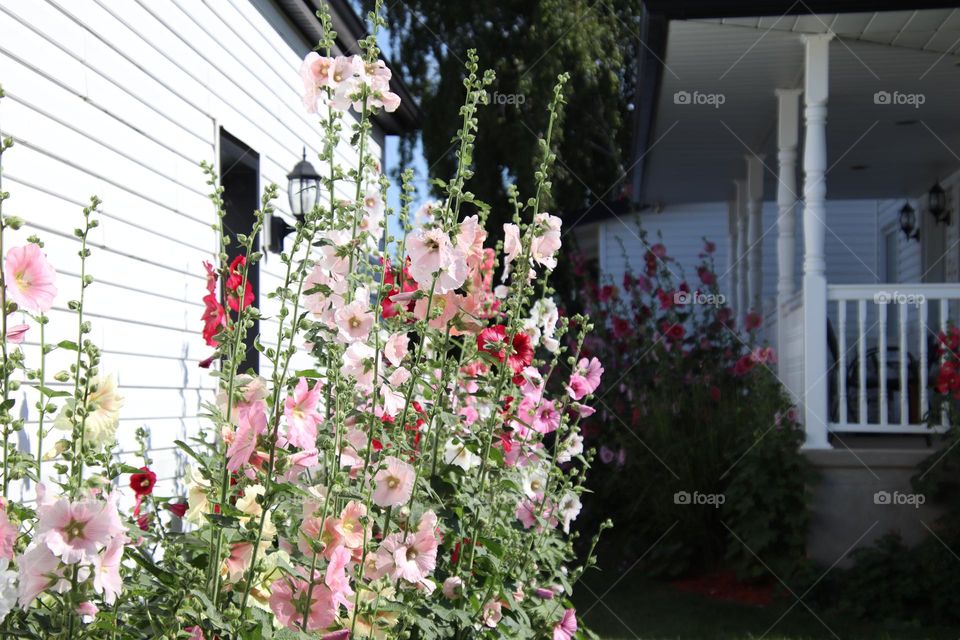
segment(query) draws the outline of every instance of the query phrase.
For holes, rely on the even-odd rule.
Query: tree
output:
[[[502,233],[502,223],[513,215],[507,200],[505,182],[516,181],[523,199],[533,194],[537,146],[529,143],[546,131],[547,104],[558,73],[571,73],[563,125],[557,133],[559,159],[549,206],[560,215],[581,209],[592,200],[617,194],[629,157],[636,62],[638,56],[641,0],[402,0],[387,11],[395,65],[421,103],[424,120],[422,143],[431,178],[447,179],[455,172],[456,156],[452,140],[461,123],[458,114],[448,106],[462,101],[465,53],[470,47],[478,51],[481,67],[495,70],[497,77],[489,92],[490,105],[480,110],[475,153],[475,175],[468,188],[492,207],[489,230]],[[409,162],[418,133],[413,133],[402,142],[403,157]]]

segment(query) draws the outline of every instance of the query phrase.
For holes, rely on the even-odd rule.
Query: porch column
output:
[[[745,313],[753,311],[762,315],[763,311],[762,290],[762,235],[763,179],[763,157],[755,154],[746,155],[747,172],[746,193],[746,200],[748,227],[748,263],[749,267],[748,288],[748,301],[745,305]]]
[[[805,47],[805,75],[804,98],[805,102],[804,189],[803,231],[804,235],[803,283],[804,343],[804,421],[806,433],[805,449],[830,449],[828,437],[827,332],[827,288],[824,249],[826,228],[825,211],[827,154],[826,145],[826,123],[828,92],[828,72],[829,44],[833,34],[803,35]]]
[[[738,318],[739,309],[738,286],[739,281],[738,276],[739,266],[738,262],[739,252],[739,247],[738,214],[736,194],[733,199],[729,201],[728,218],[728,247],[727,274],[729,277],[729,284],[728,288],[730,297],[730,302],[729,307],[734,315],[734,319]]]
[[[749,245],[748,230],[748,224],[746,212],[746,180],[738,179],[735,181],[736,191],[736,211],[738,242],[738,251],[737,262],[738,266],[737,295],[738,304],[737,313],[737,327],[742,327],[749,306],[748,289],[748,257],[747,253]]]
[[[795,214],[797,199],[796,161],[798,137],[798,123],[799,113],[798,98],[802,89],[777,89],[778,107],[778,185],[777,193],[778,213],[778,243],[777,322],[778,331],[777,342],[778,355],[782,353],[784,345],[783,334],[784,319],[783,309],[787,301],[796,291],[795,272]],[[782,365],[782,360],[778,358],[778,367]]]

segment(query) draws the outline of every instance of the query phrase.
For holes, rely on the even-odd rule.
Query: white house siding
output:
[[[150,430],[151,455],[164,493],[172,491],[185,462],[172,441],[198,434],[206,426],[199,418],[202,400],[210,400],[214,381],[197,363],[211,353],[200,336],[205,281],[202,263],[217,251],[217,238],[210,225],[215,219],[199,162],[217,160],[220,126],[259,153],[261,188],[273,181],[281,186],[277,208],[287,211],[286,175],[305,147],[314,158],[322,138],[316,117],[303,112],[297,67],[311,44],[282,37],[271,24],[283,23],[276,9],[265,0],[150,0],[0,0],[0,81],[9,96],[0,103],[0,130],[18,143],[5,157],[3,188],[13,194],[3,212],[23,216],[29,224],[7,242],[21,244],[30,233],[40,234],[59,275],[59,293],[47,340],[75,339],[75,321],[65,306],[78,292],[77,240],[71,234],[91,193],[102,197],[101,226],[92,232],[90,269],[97,283],[89,289],[86,308],[96,342],[104,349],[102,372],[117,372],[125,401],[119,437],[126,459],[133,463],[134,430],[142,425]],[[261,267],[261,294],[272,290],[282,282],[281,262],[271,254]],[[275,307],[262,296],[264,343],[276,341]],[[22,445],[36,451],[36,415],[29,398],[28,427]],[[357,158],[345,142],[337,152],[340,163],[355,167]],[[32,366],[36,364],[38,332],[33,329],[26,347]],[[51,355],[50,372],[65,368],[67,353]],[[379,155],[383,139],[378,135],[372,150]],[[353,196],[349,184],[337,196]]]

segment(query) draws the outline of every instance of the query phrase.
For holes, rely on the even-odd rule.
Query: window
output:
[[[224,220],[225,234],[232,239],[227,251],[230,261],[241,252],[236,238],[237,234],[249,234],[255,220],[254,212],[259,208],[260,191],[259,186],[259,155],[237,138],[221,128],[219,132],[220,138],[220,159],[221,184],[224,189],[223,199],[226,214]],[[259,355],[254,346],[254,338],[259,332],[259,322],[254,320],[254,325],[248,330],[246,340],[246,357],[239,367],[240,371],[252,370],[259,373]],[[260,303],[259,274],[259,263],[249,268],[248,279],[255,297],[256,303]],[[259,250],[259,236],[254,241],[254,252]]]

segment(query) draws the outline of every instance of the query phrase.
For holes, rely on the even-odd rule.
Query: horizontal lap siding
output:
[[[124,460],[136,465],[134,433],[138,426],[148,428],[155,469],[163,481],[158,492],[171,492],[185,462],[172,443],[210,430],[201,417],[203,401],[211,401],[215,380],[196,365],[211,353],[200,335],[205,285],[201,263],[215,255],[217,239],[210,227],[215,218],[199,162],[216,160],[218,127],[223,127],[259,153],[261,188],[273,182],[281,188],[275,206],[287,216],[286,174],[299,158],[303,146],[314,159],[323,140],[317,117],[304,112],[299,93],[299,63],[310,44],[285,42],[249,0],[132,0],[121,2],[102,0],[0,0],[0,80],[9,96],[0,105],[0,130],[18,143],[6,157],[3,188],[12,193],[4,212],[21,216],[29,223],[10,240],[21,244],[32,232],[40,235],[59,274],[60,291],[47,333],[48,342],[76,338],[75,316],[66,309],[67,301],[76,298],[79,282],[78,244],[71,231],[82,221],[80,210],[94,193],[102,197],[101,226],[91,233],[89,270],[97,281],[87,292],[86,314],[93,324],[92,337],[103,350],[102,372],[116,372],[125,400],[119,436]],[[261,291],[265,294],[283,282],[282,262],[271,254],[261,266]],[[263,296],[262,302],[264,343],[275,343],[277,307]],[[36,414],[26,390],[20,390],[28,408],[23,446],[36,450]],[[346,168],[357,166],[357,154],[344,139],[337,148],[337,161]],[[49,356],[49,372],[68,367],[70,354],[61,351]],[[33,364],[37,362],[39,333],[33,328],[24,347]],[[356,186],[344,181],[337,186],[337,198],[352,197]],[[308,366],[309,360],[298,354],[292,366]],[[344,138],[355,120],[343,118]]]

